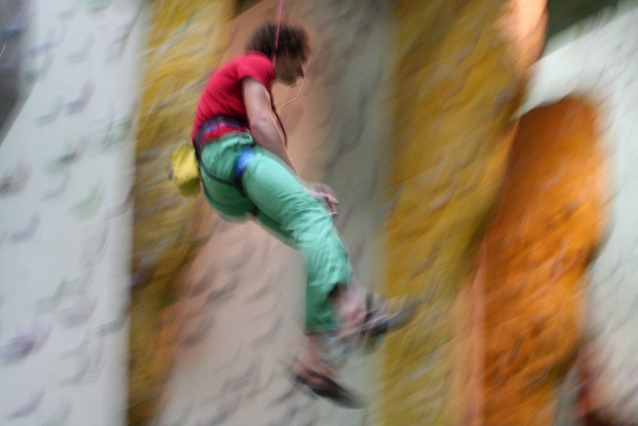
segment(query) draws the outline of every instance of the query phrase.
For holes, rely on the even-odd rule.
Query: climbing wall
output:
[[[395,16],[397,28],[393,171],[391,179],[392,210],[387,222],[388,295],[415,295],[426,300],[415,319],[406,329],[389,336],[385,346],[382,424],[450,424],[463,421],[466,408],[461,395],[476,384],[466,382],[461,368],[468,363],[467,345],[456,345],[458,332],[452,311],[462,284],[470,272],[471,249],[501,186],[509,149],[516,127],[514,113],[520,105],[526,82],[527,70],[540,53],[545,19],[543,1],[476,1],[423,2],[399,1]]]
[[[594,98],[599,111],[599,123],[610,156],[612,188],[608,232],[595,262],[592,266],[587,304],[586,330],[589,344],[584,348],[583,356],[573,374],[582,392],[563,390],[568,399],[581,399],[576,414],[604,424],[633,424],[638,422],[638,393],[636,388],[635,349],[638,342],[634,335],[638,325],[635,259],[638,236],[634,212],[635,196],[638,179],[635,169],[636,145],[636,101],[638,94],[635,72],[638,65],[637,36],[638,9],[636,1],[625,1],[615,13],[610,11],[558,35],[548,47],[548,53],[537,65],[527,109],[541,102],[549,102],[573,92]]]
[[[199,237],[202,200],[180,197],[171,181],[169,169],[171,154],[176,147],[190,143],[191,126],[197,100],[211,68],[218,63],[221,54],[225,23],[229,20],[233,5],[230,0],[208,1],[201,0],[154,2],[151,8],[150,31],[146,53],[141,98],[137,113],[136,175],[134,188],[135,204],[133,243],[130,350],[129,417],[133,424],[153,416],[161,402],[166,377],[173,360],[176,347],[176,337],[181,319],[180,305],[175,302],[181,288],[179,273],[192,256],[199,243],[198,237],[205,239],[207,232]]]
[[[263,0],[231,22],[232,1],[32,0],[1,32],[3,42],[20,36],[20,56],[1,56],[0,70],[21,78],[22,93],[0,135],[0,170],[0,424],[125,424],[127,373],[130,422],[162,425],[245,424],[515,424],[518,415],[537,425],[552,422],[556,387],[574,353],[579,332],[594,337],[587,363],[594,375],[584,411],[635,422],[634,304],[633,148],[635,44],[635,10],[544,60],[531,104],[576,88],[600,93],[593,105],[574,100],[533,111],[518,124],[514,117],[525,88],[527,69],[538,56],[544,25],[542,0],[417,2],[285,0],[284,20],[309,27],[314,50],[304,83],[290,88],[275,86],[275,99],[289,133],[291,154],[305,179],[329,183],[342,201],[335,223],[347,243],[355,272],[366,286],[391,295],[416,295],[426,301],[409,328],[390,336],[379,353],[350,347],[347,360],[336,356],[343,382],[362,391],[371,403],[362,411],[343,410],[291,387],[284,367],[301,345],[304,273],[297,253],[252,223],[224,223],[200,200],[180,200],[169,180],[168,160],[173,147],[188,142],[195,102],[213,65],[240,51],[252,28],[276,16],[276,0]],[[582,326],[586,277],[579,275],[605,221],[600,199],[605,151],[597,151],[598,114],[610,122],[615,194],[611,234],[593,268],[588,320]],[[562,202],[579,193],[558,212],[514,190],[524,185],[529,196],[544,182],[547,193]],[[521,157],[547,164],[566,153],[569,160],[551,182]],[[536,245],[523,256],[516,243],[541,235],[561,241],[551,247]],[[539,127],[566,136],[554,143],[547,134],[540,139],[548,150],[529,150]],[[127,315],[132,284],[131,335],[127,339]],[[576,222],[588,224],[587,232],[577,231]],[[534,179],[515,173],[527,167]],[[504,237],[513,242],[500,251]]]
[[[511,150],[503,189],[486,233],[479,246],[475,270],[469,286],[470,305],[483,305],[472,318],[471,349],[479,355],[471,358],[471,373],[479,378],[478,386],[467,393],[468,419],[472,424],[499,425],[550,425],[555,420],[558,388],[576,357],[583,336],[587,290],[586,270],[603,236],[607,223],[607,206],[610,198],[607,153],[602,143],[596,106],[586,99],[569,97],[554,104],[539,107],[522,116]]]
[[[126,423],[127,354],[130,236],[131,229],[134,134],[133,116],[138,98],[140,55],[143,49],[145,14],[144,2],[127,0],[2,1],[3,6],[20,6],[10,20],[4,7],[0,7],[0,81],[9,76],[18,92],[11,112],[0,131],[0,343],[0,424],[19,426],[46,425],[122,425]]]

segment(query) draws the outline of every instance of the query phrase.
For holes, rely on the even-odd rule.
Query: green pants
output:
[[[306,297],[306,333],[333,330],[339,325],[333,304],[327,297],[336,285],[346,285],[349,272],[349,263],[347,251],[332,222],[332,218],[323,204],[309,195],[293,172],[277,157],[269,151],[255,145],[250,134],[231,133],[206,144],[201,152],[202,164],[211,175],[228,183],[219,182],[200,170],[205,195],[210,205],[224,219],[237,221],[248,218],[252,214],[263,225],[288,244],[298,249],[303,257],[307,276]],[[234,167],[241,148],[253,145],[254,158],[247,166],[242,177],[243,193],[232,184]]]

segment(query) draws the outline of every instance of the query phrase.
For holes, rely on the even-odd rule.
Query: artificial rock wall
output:
[[[22,426],[53,424],[111,426],[126,423],[127,351],[132,212],[131,188],[134,172],[134,116],[137,106],[145,23],[148,17],[143,2],[126,0],[61,1],[24,1],[14,21],[0,20],[2,44],[21,38],[20,48],[4,50],[13,56],[2,58],[1,76],[15,72],[19,79],[20,95],[1,134],[0,163],[0,424]]]
[[[392,188],[393,209],[387,223],[388,278],[387,287],[389,295],[410,295],[422,297],[426,300],[417,317],[406,329],[389,336],[385,348],[385,389],[383,403],[383,424],[451,424],[465,421],[467,405],[461,395],[479,384],[462,372],[473,356],[465,353],[472,345],[459,341],[461,333],[453,312],[462,285],[470,273],[474,244],[480,235],[503,180],[507,158],[517,125],[515,114],[525,91],[528,68],[539,55],[543,40],[545,18],[543,1],[478,1],[429,2],[402,1],[397,4],[396,72]]]

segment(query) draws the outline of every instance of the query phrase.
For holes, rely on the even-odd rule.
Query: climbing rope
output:
[[[278,12],[277,25],[275,37],[275,48],[274,50],[272,60],[274,66],[275,63],[278,49],[279,37],[281,26],[283,7],[283,0],[280,0],[279,5]]]

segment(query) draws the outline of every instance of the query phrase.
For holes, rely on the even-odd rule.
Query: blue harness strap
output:
[[[246,147],[242,148],[235,164],[234,171],[234,180],[235,186],[239,188],[243,193],[242,177],[245,170],[248,165],[254,158],[253,148],[251,145]]]

